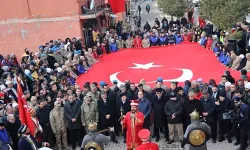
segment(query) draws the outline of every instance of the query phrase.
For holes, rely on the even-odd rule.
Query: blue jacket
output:
[[[167,36],[164,36],[159,38],[160,44],[160,45],[164,45],[167,44]]]
[[[115,52],[118,51],[118,47],[117,47],[116,43],[110,43],[110,50],[111,52]]]
[[[21,138],[19,140],[18,145],[18,149],[21,150],[33,150],[32,146],[27,137],[23,136],[21,136]],[[32,141],[36,147],[37,149],[42,147],[42,143],[37,142],[37,141],[31,134],[30,137]]]
[[[214,53],[216,53],[220,51],[219,47],[215,47],[213,50]]]
[[[84,69],[83,65],[81,65],[79,64],[77,68],[78,70],[78,75],[84,74],[85,73],[85,69]]]
[[[222,51],[219,55],[218,57],[220,62],[223,63],[226,57],[226,52],[224,52]]]
[[[206,38],[205,37],[201,38],[200,46],[201,45],[202,46],[206,46]]]
[[[53,53],[61,49],[60,48],[60,47],[56,45],[54,45],[51,49],[50,47],[50,51],[54,52]]]
[[[143,113],[145,118],[149,116],[151,112],[151,108],[152,110],[151,105],[151,104],[149,100],[145,98],[143,98],[143,99],[139,101],[139,103],[138,110]]]
[[[158,37],[156,36],[150,36],[150,42],[153,44],[157,44],[158,42]]]
[[[222,62],[224,65],[228,65],[230,60],[230,56],[226,55],[224,61]]]
[[[175,35],[176,43],[176,44],[180,44],[183,40],[183,37],[181,36]]]
[[[246,104],[242,104],[239,112],[239,124],[248,123],[250,122],[250,107]]]

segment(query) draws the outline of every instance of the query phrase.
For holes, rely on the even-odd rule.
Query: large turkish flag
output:
[[[124,49],[118,52],[106,55],[97,63],[85,74],[79,76],[77,80],[78,84],[82,86],[86,81],[95,82],[105,81],[110,84],[115,78],[121,85],[126,80],[130,80],[131,82],[138,83],[143,77],[149,85],[154,86],[156,81],[158,77],[162,77],[167,85],[170,81],[176,81],[183,85],[184,80],[196,80],[199,78],[203,78],[203,81],[207,82],[211,79],[215,79],[219,83],[222,75],[223,75],[225,70],[229,70],[219,62],[213,52],[205,49],[196,43],[191,43],[187,42],[179,45],[174,45],[162,47]],[[235,79],[239,79],[240,73],[237,71],[230,70],[232,75]]]

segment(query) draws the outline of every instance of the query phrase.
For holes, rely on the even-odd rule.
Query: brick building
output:
[[[105,3],[105,0],[95,0],[95,7],[93,10],[89,10],[91,1],[89,0],[21,0],[2,0],[0,8],[0,46],[1,54],[9,54],[10,52],[14,52],[19,56],[23,53],[25,48],[28,48],[32,51],[38,51],[38,46],[50,40],[54,40],[59,38],[64,39],[68,37],[81,37],[86,40],[85,36],[88,36],[86,32],[90,26],[105,27],[109,26],[111,18],[110,16],[110,12]]]

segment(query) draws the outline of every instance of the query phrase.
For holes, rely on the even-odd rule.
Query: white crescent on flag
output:
[[[191,80],[193,76],[193,72],[189,69],[173,68],[175,69],[182,70],[183,73],[182,74],[180,77],[174,79],[164,80],[162,81],[165,82],[185,82],[187,80]],[[110,75],[110,81],[112,82],[113,80],[117,80],[118,86],[122,85],[120,84],[125,84],[124,82],[120,81],[117,77],[118,74],[124,71],[120,71],[118,72],[117,72],[113,74]],[[153,83],[156,81],[149,81],[151,82],[146,82],[149,83]]]

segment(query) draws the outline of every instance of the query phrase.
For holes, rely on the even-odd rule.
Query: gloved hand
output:
[[[114,132],[114,127],[109,127],[110,131],[108,132]]]

